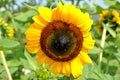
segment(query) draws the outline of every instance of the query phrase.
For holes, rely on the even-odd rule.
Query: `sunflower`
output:
[[[109,14],[109,10],[104,10],[104,12],[103,10],[101,14],[99,14],[100,18],[99,19],[99,23],[101,24]]]
[[[101,35],[102,35],[102,31],[103,27],[102,29],[102,23],[106,24],[107,23],[113,24],[115,26],[112,26],[113,30],[115,30],[116,29],[119,24],[120,26],[120,17],[119,12],[118,12],[115,10],[103,10],[101,14],[100,15],[99,22],[97,26],[96,27],[97,32]]]
[[[60,73],[65,74],[63,75],[69,76],[72,74],[75,78],[80,76],[82,73],[83,68],[84,64],[92,64],[92,62],[89,56],[88,55],[88,50],[93,48],[94,46],[95,41],[93,40],[90,32],[89,31],[93,22],[90,18],[89,14],[87,13],[82,13],[79,9],[72,5],[64,4],[63,6],[60,2],[57,7],[51,10],[51,9],[44,7],[39,7],[38,11],[39,11],[40,14],[36,16],[33,17],[34,22],[31,25],[26,32],[26,35],[27,43],[26,47],[30,53],[36,53],[38,56],[37,61],[39,65],[46,63],[48,66],[48,68],[52,67],[52,72],[56,75],[58,75]]]
[[[120,18],[119,12],[118,12],[115,10],[109,10],[111,11],[107,10],[103,10],[105,11],[102,11],[101,15],[100,13],[99,23],[104,22],[109,22],[107,21],[112,22],[114,22],[118,24],[119,26]]]

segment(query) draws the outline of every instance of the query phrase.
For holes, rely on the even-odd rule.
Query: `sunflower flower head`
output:
[[[109,23],[115,26],[112,27],[115,29],[117,29],[115,27],[119,25],[120,25],[120,16],[118,11],[114,10],[106,10],[102,11],[102,13],[100,15],[99,22],[96,28],[96,31],[97,29],[98,33],[101,33],[100,36],[102,33],[101,34],[103,28],[102,27],[102,23],[107,24],[105,23]],[[100,29],[101,29],[101,30],[100,31]]]
[[[106,22],[114,22],[118,24],[119,24],[118,21],[119,23],[119,19],[120,17],[119,12],[118,12],[115,10],[106,10],[102,11],[101,15],[100,13],[99,23]]]
[[[101,14],[98,15],[100,15],[99,22],[100,23],[102,23],[102,20],[103,22],[108,15],[109,14],[109,10],[104,10],[104,12],[103,10]]]
[[[93,40],[90,31],[89,33],[92,24],[93,22],[90,18],[89,14],[81,12],[80,9],[76,8],[75,6],[66,4],[62,5],[60,2],[57,7],[51,10],[48,8],[44,7],[40,7],[39,6],[38,11],[40,14],[33,17],[34,22],[31,25],[26,32],[26,35],[27,43],[26,47],[30,53],[34,53],[38,55],[37,61],[39,65],[46,63],[48,68],[52,67],[52,71],[55,75],[59,75],[59,73],[61,73],[67,76],[69,76],[72,74],[75,78],[80,76],[82,73],[83,68],[84,64],[91,64],[92,62],[89,56],[88,55],[88,50],[93,48],[94,46],[95,41]]]

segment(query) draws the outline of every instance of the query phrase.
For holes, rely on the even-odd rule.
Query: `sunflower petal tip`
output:
[[[38,10],[39,14],[40,14],[41,5],[39,8],[38,6]]]
[[[34,21],[35,16],[33,16],[32,18]]]
[[[78,74],[72,74],[74,78],[76,78],[80,77],[82,73]]]
[[[61,0],[57,1],[59,2],[58,5],[58,6],[62,6],[62,4]]]
[[[42,9],[47,8],[42,6],[41,6],[39,7],[38,8],[38,12],[40,13]]]

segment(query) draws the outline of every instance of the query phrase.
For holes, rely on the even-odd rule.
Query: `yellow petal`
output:
[[[40,46],[40,41],[39,40],[35,40],[31,41],[27,40],[27,45],[38,46]]]
[[[87,13],[84,14],[84,12],[81,16],[80,20],[79,25],[77,25],[80,29],[81,32],[88,32],[90,29],[93,22],[90,18],[89,14]]]
[[[46,21],[39,15],[40,16],[35,16],[32,18],[34,21],[36,23],[43,27],[44,27],[48,24],[47,21]]]
[[[81,12],[79,8],[78,10],[75,6],[71,5],[65,4],[61,10],[61,12],[60,10],[61,14],[60,19],[65,22],[69,24],[73,24],[77,26],[79,24],[80,20],[81,17],[78,15],[81,15]]]
[[[38,46],[27,45],[25,46],[30,53],[37,53],[40,49],[40,47]]]
[[[71,5],[70,6],[68,12],[68,16],[67,14],[68,19],[68,23],[74,24],[74,25],[78,27],[79,24],[82,24],[80,23],[82,19],[81,18],[82,14],[81,16],[81,12],[79,8],[78,10],[75,6]]]
[[[86,32],[88,33],[82,33],[83,37],[84,38],[89,37],[91,34],[91,32]]]
[[[53,9],[52,12],[51,20],[53,21],[56,20],[60,20],[61,12],[63,6],[62,3],[59,2],[59,3],[58,7]]]
[[[53,65],[55,61],[50,58],[47,56],[46,55],[45,63],[47,64],[48,68],[51,68],[52,67],[52,63]]]
[[[109,14],[109,10],[106,10],[102,11],[102,13],[103,17],[107,16]]]
[[[45,21],[50,22],[51,22],[51,16],[52,12],[49,8],[43,7],[39,7],[39,9],[38,10],[41,16]]]
[[[82,51],[81,51],[79,55],[78,55],[81,60],[84,64],[92,64],[92,61],[88,55],[88,54]]]
[[[114,11],[113,9],[112,14],[114,17],[119,17],[119,13],[115,10]]]
[[[117,24],[120,25],[120,19],[119,17],[116,21]]]
[[[61,71],[62,66],[61,62],[56,62],[52,64],[52,70],[55,75],[59,75],[59,74]]]
[[[77,26],[77,23],[78,25],[81,19],[81,16],[78,16],[82,14],[81,13],[80,9],[77,9],[75,6],[66,4],[64,5],[60,5],[62,4],[58,5],[58,7],[53,10],[52,17],[53,20],[60,20],[69,24],[69,23],[73,24]],[[58,14],[59,14],[59,15],[58,16]]]
[[[47,64],[48,67],[46,68],[51,68],[53,63],[56,62],[47,56],[46,55],[41,49],[40,49],[37,54],[39,58],[43,59],[42,62],[40,59],[39,64],[42,64],[43,62]],[[43,58],[43,57],[44,57],[45,58]]]
[[[73,77],[75,78],[79,77],[82,73],[83,68],[83,64],[82,63],[78,57],[77,57],[71,61],[71,69]]]
[[[36,59],[39,65],[43,64],[44,62],[45,64],[46,55],[42,54],[44,55],[38,56],[38,58]]]
[[[92,40],[90,41],[84,41],[83,43],[83,47],[86,49],[92,49],[94,46],[94,42],[96,41]]]
[[[62,65],[62,73],[67,76],[70,76],[71,72],[71,67],[69,62],[63,62]]]
[[[94,39],[93,41],[91,34],[87,33],[89,34],[83,37],[83,47],[86,49],[92,49],[94,47],[95,41]]]
[[[41,37],[40,33],[41,35],[41,30],[39,30],[35,28],[32,26],[26,31],[26,39],[29,40],[40,40],[40,35]]]
[[[67,13],[68,15],[68,9],[69,7],[66,3],[61,10],[60,12],[62,12],[58,14],[60,14],[60,20],[62,20],[64,22],[68,22],[70,16],[68,17]]]
[[[43,28],[45,27],[41,26],[35,22],[30,26],[32,26],[37,29],[39,30],[43,30]]]

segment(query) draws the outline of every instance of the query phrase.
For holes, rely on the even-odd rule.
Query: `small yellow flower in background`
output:
[[[4,29],[6,30],[8,38],[11,39],[14,37],[14,29],[10,26],[9,25],[3,18],[0,18],[0,23],[2,23]]]
[[[113,17],[113,21],[114,21],[118,24],[120,25],[120,14],[115,10],[113,10],[112,13]]]
[[[0,24],[3,20],[2,17],[1,19],[0,17]]]
[[[120,16],[118,19],[117,17],[116,23],[120,25]]]
[[[9,39],[12,39],[14,36],[14,29],[10,27],[8,27],[8,35]]]
[[[114,10],[105,10],[101,12],[103,13],[100,14],[99,22],[97,26],[96,25],[96,29],[101,36],[102,32],[102,23],[108,23],[116,25],[112,27],[117,27],[115,26],[120,25],[120,15],[118,11]]]
[[[118,12],[115,10],[109,11],[111,10],[106,10],[102,11],[102,13],[100,15],[99,22],[101,25],[101,22],[107,22],[111,20],[112,18],[113,21],[111,22],[115,22],[119,24],[119,21],[120,17],[119,12]]]
[[[26,48],[27,48],[29,52],[34,53],[38,55],[37,61],[40,66],[42,64],[47,62],[48,68],[52,67],[52,71],[55,75],[59,75],[59,73],[61,73],[67,76],[69,76],[72,74],[75,78],[79,77],[82,73],[82,71],[85,63],[86,64],[92,64],[92,62],[89,56],[88,55],[88,50],[93,48],[94,46],[95,41],[93,40],[90,31],[89,33],[92,24],[93,22],[90,18],[89,14],[87,13],[82,13],[79,8],[74,7],[76,6],[66,4],[62,5],[60,2],[59,5],[55,8],[51,10],[49,8],[43,7],[39,7],[38,11],[39,11],[40,14],[36,16],[33,17],[34,23],[32,24],[31,25],[26,32],[26,36],[27,42]]]
[[[109,14],[109,10],[105,10],[101,12],[103,13],[100,14],[100,17],[104,17],[108,15]]]
[[[114,11],[113,9],[112,14],[114,17],[119,17],[119,13],[115,10]]]
[[[108,17],[109,11],[110,10],[106,10],[102,11],[102,13],[100,14],[99,23],[101,24],[103,20],[104,20],[107,15]]]

